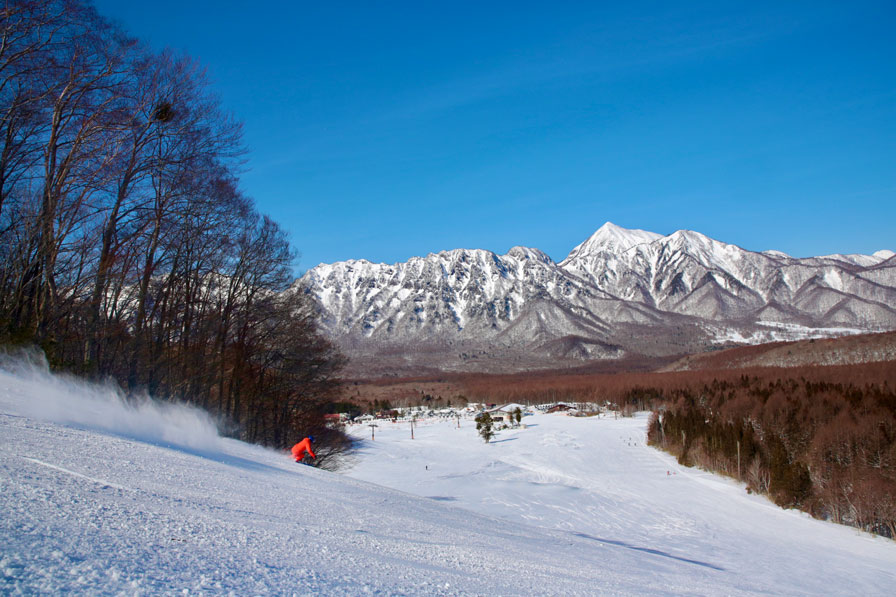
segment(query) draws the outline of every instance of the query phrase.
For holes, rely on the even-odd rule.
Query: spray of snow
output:
[[[161,402],[146,396],[127,395],[114,383],[89,383],[71,376],[51,373],[42,353],[26,352],[12,355],[0,355],[0,387],[14,389],[22,394],[22,400],[16,401],[16,409],[21,415],[41,420],[92,430],[105,432],[140,441],[207,452],[219,451],[222,440],[214,420],[204,411],[182,404]]]

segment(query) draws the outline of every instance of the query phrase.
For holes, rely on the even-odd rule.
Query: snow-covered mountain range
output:
[[[798,259],[777,251],[754,252],[710,238],[697,232],[681,230],[667,236],[641,230],[628,230],[607,222],[558,264],[540,250],[515,246],[504,256],[485,250],[452,250],[390,265],[357,260],[317,265],[297,282],[320,304],[323,329],[352,356],[395,357],[418,364],[427,362],[440,368],[480,368],[486,360],[504,369],[555,364],[576,359],[619,358],[627,354],[664,355],[704,349],[715,345],[896,329],[896,254],[886,249],[870,255],[833,255]]]

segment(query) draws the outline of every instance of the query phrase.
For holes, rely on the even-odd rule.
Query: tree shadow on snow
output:
[[[632,550],[651,554],[675,560],[708,568],[719,571],[724,571],[724,568],[708,563],[696,560],[676,556],[660,550],[649,548],[635,546],[622,541],[605,539],[596,537],[580,532],[574,532],[573,535],[604,544],[617,546]]]
[[[513,441],[515,441],[519,438],[506,438],[508,439],[495,440],[488,442],[492,444]]]

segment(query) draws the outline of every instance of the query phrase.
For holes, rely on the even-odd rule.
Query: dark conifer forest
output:
[[[324,405],[332,395],[343,358],[316,330],[313,307],[302,293],[289,291],[297,255],[280,225],[257,211],[252,199],[241,192],[239,179],[244,153],[240,122],[220,104],[200,64],[186,55],[153,51],[105,19],[83,0],[24,0],[0,5],[0,309],[0,343],[41,348],[53,367],[94,378],[113,379],[131,391],[195,404],[221,417],[237,437],[274,446],[287,446],[302,434],[313,433],[339,451],[343,436],[322,426]]]

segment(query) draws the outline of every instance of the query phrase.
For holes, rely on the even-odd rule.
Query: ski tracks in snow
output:
[[[56,471],[61,472],[76,478],[84,479],[100,486],[103,488],[112,488],[124,491],[133,491],[132,489],[118,484],[101,479],[93,477],[39,460],[39,459],[27,457],[21,457],[22,459],[48,468]]]

